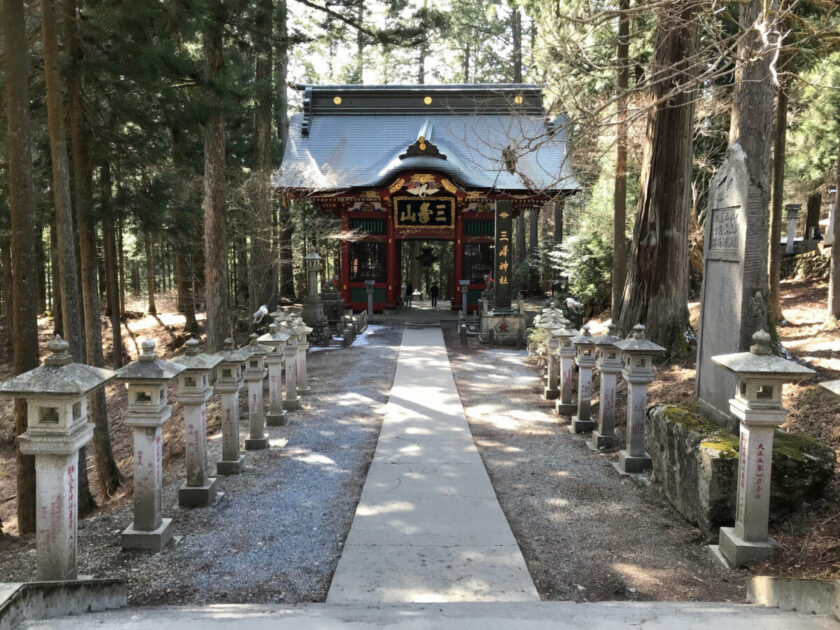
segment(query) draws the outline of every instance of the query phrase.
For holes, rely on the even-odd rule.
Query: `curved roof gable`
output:
[[[356,86],[306,87],[303,113],[291,116],[288,142],[282,166],[272,178],[276,187],[325,191],[377,187],[389,184],[400,171],[432,170],[446,173],[465,187],[506,190],[576,190],[578,185],[567,159],[565,121],[561,119],[549,125],[542,114],[541,89],[527,85],[456,86]]]

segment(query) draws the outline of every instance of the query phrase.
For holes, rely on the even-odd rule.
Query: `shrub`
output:
[[[548,254],[552,269],[567,277],[569,282],[569,291],[574,298],[583,304],[585,314],[599,313],[611,304],[611,280],[613,249],[611,244],[604,241],[597,233],[585,235],[576,235],[568,238],[560,245],[552,249]]]

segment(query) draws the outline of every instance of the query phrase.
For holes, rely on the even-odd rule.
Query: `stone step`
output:
[[[113,630],[209,630],[234,628],[252,630],[320,630],[328,628],[343,628],[361,630],[380,628],[403,628],[413,630],[487,630],[491,629],[552,630],[584,629],[589,630],[671,630],[753,630],[758,627],[764,630],[837,630],[840,626],[835,618],[782,611],[743,604],[679,602],[602,602],[598,603],[550,602],[494,603],[464,603],[381,605],[374,606],[311,604],[287,607],[263,605],[217,605],[190,607],[133,608],[107,613],[96,613],[28,623],[22,627],[31,630],[99,630],[106,628]]]

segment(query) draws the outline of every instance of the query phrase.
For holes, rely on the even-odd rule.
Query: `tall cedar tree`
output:
[[[665,3],[661,8],[651,72],[650,102],[639,199],[632,248],[619,323],[620,330],[628,331],[637,323],[645,323],[649,338],[674,352],[683,349],[689,324],[687,305],[688,289],[688,230],[690,210],[694,90],[685,87],[698,72],[697,51],[699,1],[686,0],[678,3]]]
[[[616,321],[620,315],[622,294],[626,277],[627,257],[625,229],[626,218],[628,134],[627,117],[627,92],[629,85],[629,52],[630,0],[619,0],[618,36],[617,44],[616,109],[616,161],[614,191],[614,235],[611,316]]]
[[[85,360],[89,365],[104,367],[102,344],[95,236],[95,221],[93,215],[92,170],[88,145],[88,135],[83,98],[81,69],[82,53],[79,40],[77,0],[64,0],[66,45],[70,59],[67,69],[68,104],[72,147],[76,224],[78,234],[81,269],[82,301],[85,326]],[[122,482],[122,476],[117,466],[112,449],[104,388],[98,390],[91,397],[89,408],[94,428],[95,461],[102,491],[105,496],[111,495]]]
[[[225,10],[221,0],[211,0],[203,37],[205,95],[212,107],[204,126],[204,199],[203,203],[205,235],[205,286],[207,321],[206,328],[208,353],[222,350],[224,339],[229,335],[229,307],[228,302],[226,214],[225,203],[225,119],[216,85],[222,69],[223,57],[223,32],[225,20]]]
[[[35,228],[28,84],[29,72],[28,48],[25,33],[23,0],[3,0],[3,25],[5,40],[6,77],[5,98],[8,129],[8,170],[11,208],[12,296],[5,296],[13,305],[12,329],[14,362],[13,370],[16,375],[37,367],[39,363],[37,317],[35,240],[41,236]],[[35,482],[34,457],[22,455],[18,449],[16,455],[18,528],[21,533],[32,533],[35,528]],[[25,401],[16,399],[14,414],[15,436],[26,431],[27,422]]]
[[[42,16],[41,22],[45,88],[55,210],[56,241],[64,334],[75,362],[84,362],[84,343],[81,305],[73,226],[73,213],[70,188],[70,172],[65,133],[63,95],[59,71],[59,56],[56,14],[53,0],[41,0]],[[86,448],[82,447],[79,453],[78,466],[79,509],[82,514],[88,513],[95,505],[87,481]]]

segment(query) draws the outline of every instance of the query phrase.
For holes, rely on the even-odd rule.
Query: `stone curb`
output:
[[[747,602],[763,606],[776,607],[785,610],[820,615],[830,615],[840,621],[840,580],[828,580],[776,577],[766,576],[756,576],[751,579],[747,588]]]
[[[79,580],[35,582],[5,585],[0,584],[0,630],[14,630],[27,621],[67,616],[115,609],[125,607],[127,600],[127,586],[125,580],[115,579],[83,579]]]

